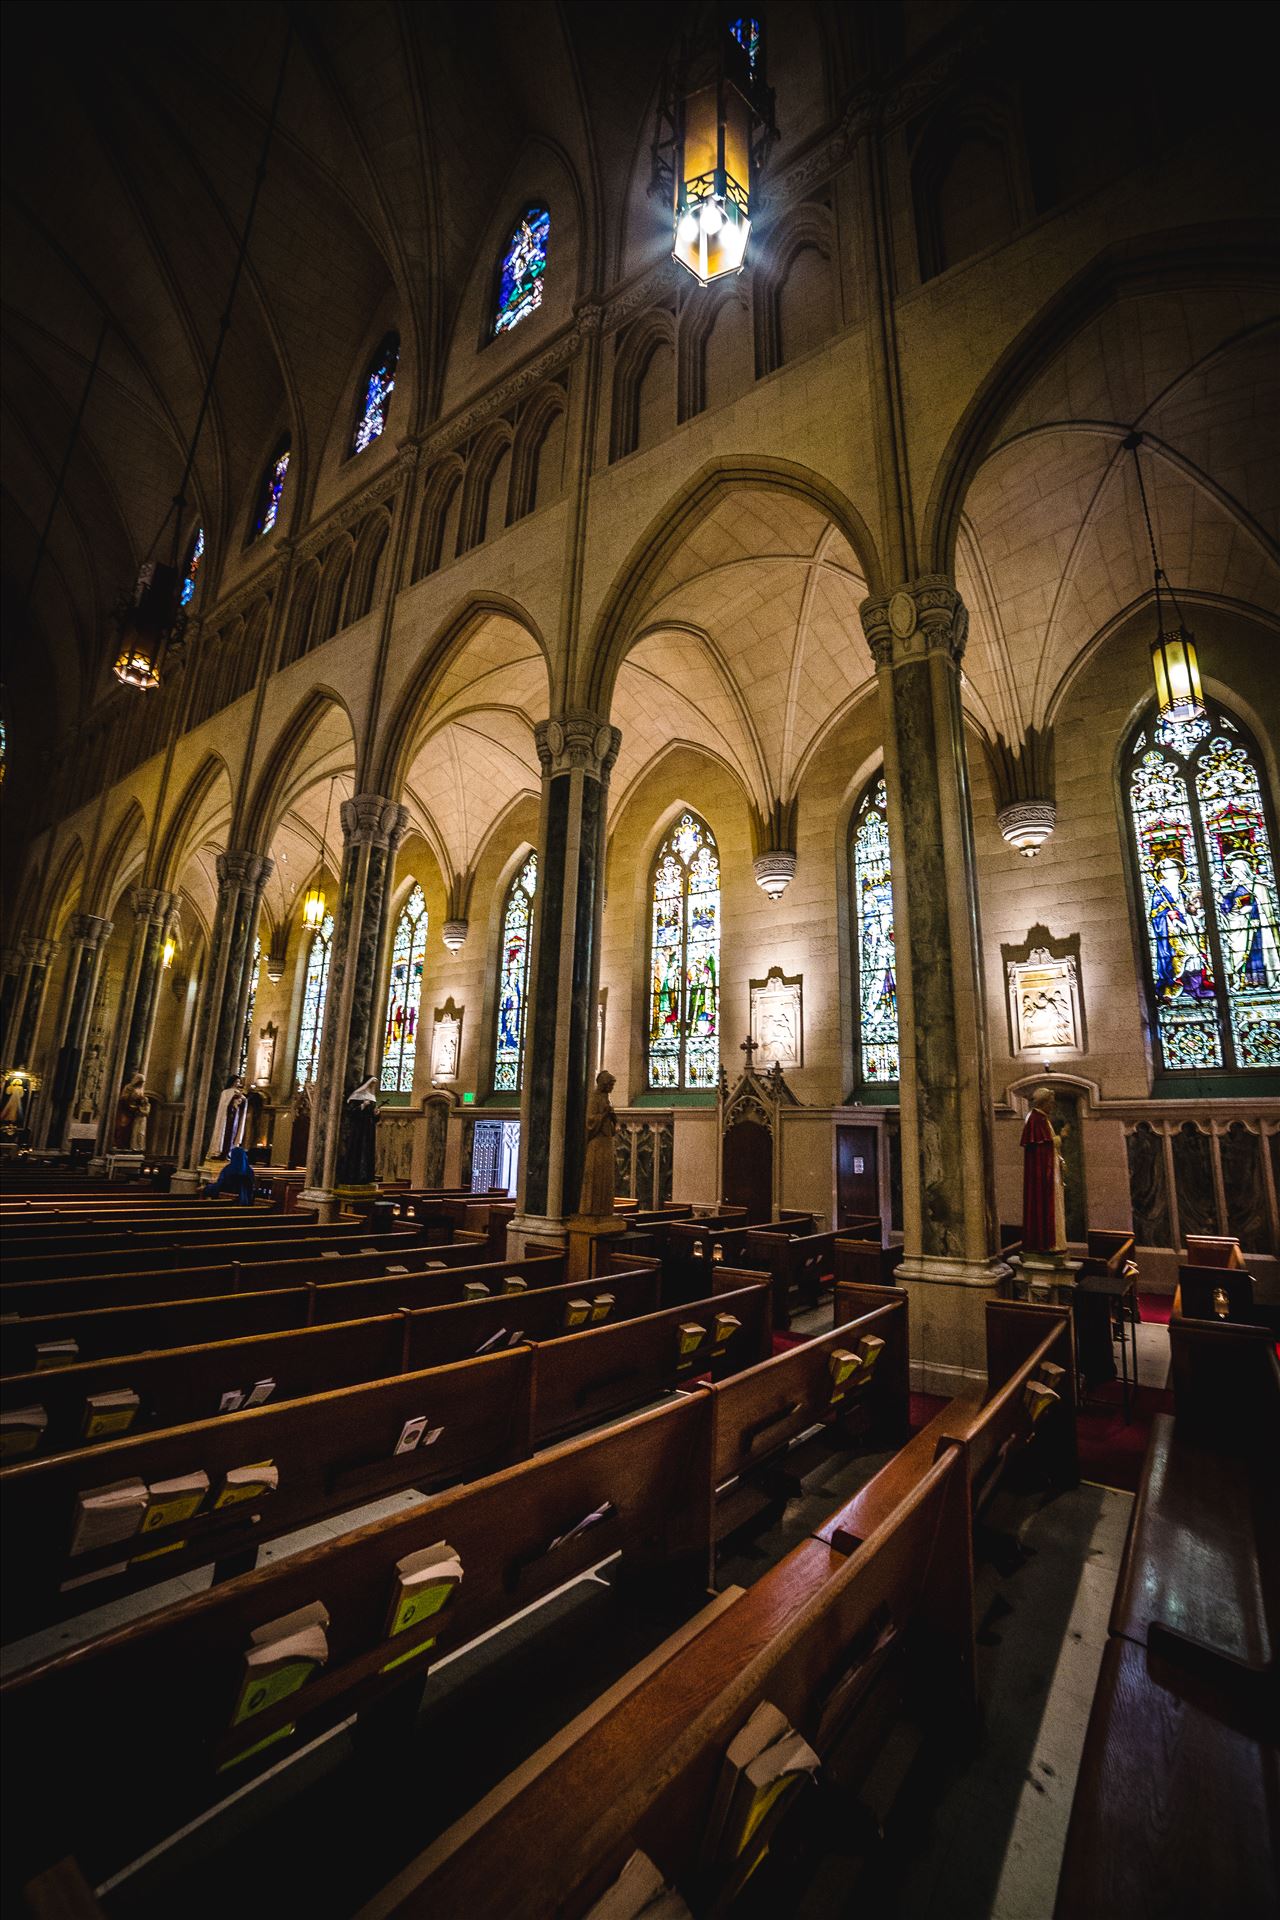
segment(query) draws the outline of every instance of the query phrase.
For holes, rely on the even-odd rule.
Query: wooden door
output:
[[[842,1125],[837,1128],[837,1227],[843,1227],[855,1218],[873,1216],[878,1219],[881,1213],[878,1160],[878,1128],[866,1125]]]
[[[723,1149],[724,1200],[727,1204],[746,1206],[748,1223],[772,1219],[772,1167],[773,1145],[770,1129],[757,1122],[744,1120],[728,1129],[724,1136]]]

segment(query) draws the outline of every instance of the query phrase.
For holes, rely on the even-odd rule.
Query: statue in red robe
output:
[[[1052,1087],[1040,1087],[1035,1092],[1021,1137],[1024,1160],[1023,1247],[1026,1252],[1061,1253],[1066,1244],[1060,1135],[1055,1134],[1050,1118],[1055,1097]]]

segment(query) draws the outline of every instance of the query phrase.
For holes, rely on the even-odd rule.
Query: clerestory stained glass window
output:
[[[384,430],[389,399],[395,384],[399,352],[399,334],[392,331],[385,336],[371,362],[364,381],[359,403],[359,410],[350,452],[355,455],[365,450]]]
[[[522,1080],[523,1051],[527,1016],[527,993],[537,875],[537,852],[531,854],[510,886],[505,904],[499,972],[497,1026],[493,1091],[512,1093],[520,1091]]]
[[[264,475],[255,516],[255,535],[260,538],[270,532],[276,525],[283,499],[284,489],[290,458],[290,445],[287,437],[276,449]]]
[[[1280,1067],[1280,950],[1273,843],[1256,756],[1237,723],[1217,709],[1204,722],[1171,725],[1161,720],[1136,732],[1127,757],[1126,791],[1140,888],[1150,991],[1160,1062],[1166,1071],[1256,1070]]]
[[[250,977],[238,1070],[241,1079],[247,1078],[251,1041],[262,954],[260,938],[255,935],[250,972]]]
[[[893,1084],[899,1080],[899,1042],[891,862],[887,818],[887,793],[883,776],[876,776],[865,791],[852,820],[852,873],[854,900],[857,1029],[861,1078],[864,1083]]]
[[[759,56],[761,32],[759,20],[747,16],[732,21],[730,31],[746,52],[750,69],[754,76],[756,70]]]
[[[549,211],[533,205],[521,215],[502,260],[493,330],[495,336],[513,328],[539,307],[542,301],[549,229]]]
[[[650,997],[648,1047],[648,1084],[651,1089],[715,1089],[719,1070],[720,874],[716,841],[706,823],[687,810],[661,845],[654,864],[651,893]]]
[[[412,1094],[428,928],[427,908],[421,886],[414,887],[398,919],[394,938],[387,1001],[380,1089],[385,1092]]]
[[[189,552],[182,583],[180,598],[180,603],[184,608],[190,604],[194,596],[199,568],[204,554],[205,544],[204,528],[200,527],[196,530]]]
[[[317,1078],[334,927],[333,914],[327,913],[311,939],[305,978],[295,1084],[300,1088]]]

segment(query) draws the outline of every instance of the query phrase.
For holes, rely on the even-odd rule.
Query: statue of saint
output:
[[[616,1080],[607,1070],[601,1070],[596,1077],[595,1089],[589,1100],[586,1122],[586,1151],[579,1213],[586,1218],[611,1218],[614,1211],[615,1179],[615,1137],[618,1120],[609,1098]]]
[[[229,1159],[232,1148],[242,1146],[248,1113],[248,1106],[243,1080],[238,1076],[231,1076],[225,1085],[217,1103],[206,1159],[211,1160]]]
[[[121,1090],[117,1105],[114,1133],[114,1145],[117,1152],[145,1153],[146,1123],[150,1110],[150,1101],[145,1088],[144,1074],[135,1072]]]
[[[376,1131],[378,1115],[376,1078],[370,1077],[354,1089],[346,1100],[347,1122],[344,1132],[344,1162],[340,1174],[341,1182],[354,1186],[374,1184],[376,1179]]]
[[[295,1167],[306,1165],[308,1156],[313,1095],[315,1083],[309,1080],[295,1091],[293,1103],[289,1153],[289,1165]]]
[[[1021,1137],[1024,1160],[1023,1243],[1025,1252],[1062,1253],[1066,1245],[1062,1155],[1060,1151],[1061,1135],[1055,1133],[1050,1118],[1055,1100],[1054,1089],[1043,1085],[1035,1090]]]

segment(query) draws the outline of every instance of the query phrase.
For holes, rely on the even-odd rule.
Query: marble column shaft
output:
[[[123,1082],[137,1072],[146,1072],[156,1013],[163,962],[164,943],[174,923],[178,903],[174,894],[154,889],[135,889],[133,897],[135,912],[143,918],[133,1002],[120,1078]]]
[[[55,1148],[61,1147],[74,1104],[103,947],[112,933],[112,923],[103,917],[78,913],[69,920],[67,932],[71,946],[57,1059],[51,1091],[47,1144]]]
[[[982,979],[971,811],[960,696],[960,665],[967,633],[967,615],[953,583],[944,576],[927,575],[862,604],[862,622],[877,665],[885,745],[885,773],[892,861],[899,1020],[905,1270],[922,1277],[990,1279],[999,1273],[985,999]]]
[[[585,1148],[584,1128],[589,1088],[594,1070],[608,782],[622,739],[617,729],[594,713],[571,712],[538,724],[535,736],[543,771],[539,840],[538,894],[524,1055],[518,1219],[558,1223],[578,1212]]]
[[[358,794],[342,803],[340,814],[344,837],[344,856],[331,959],[308,1159],[308,1192],[327,1195],[342,1186],[350,1155],[348,1095],[375,1071],[380,1030],[378,991],[395,854],[409,823],[406,808],[382,795]]]
[[[245,1019],[253,936],[260,909],[263,890],[275,867],[271,858],[244,850],[222,852],[217,858],[218,896],[209,958],[196,1017],[188,1106],[182,1133],[184,1165],[198,1166],[205,1152],[218,1098],[238,1061],[238,1044]]]
[[[0,1056],[7,1062],[8,1056],[7,1042],[11,1020],[14,1016],[16,1005],[19,1001],[24,962],[19,949],[15,947],[6,947],[0,957]]]
[[[28,936],[24,939],[25,978],[14,1038],[12,1065],[31,1067],[50,963],[56,945],[51,940]]]

